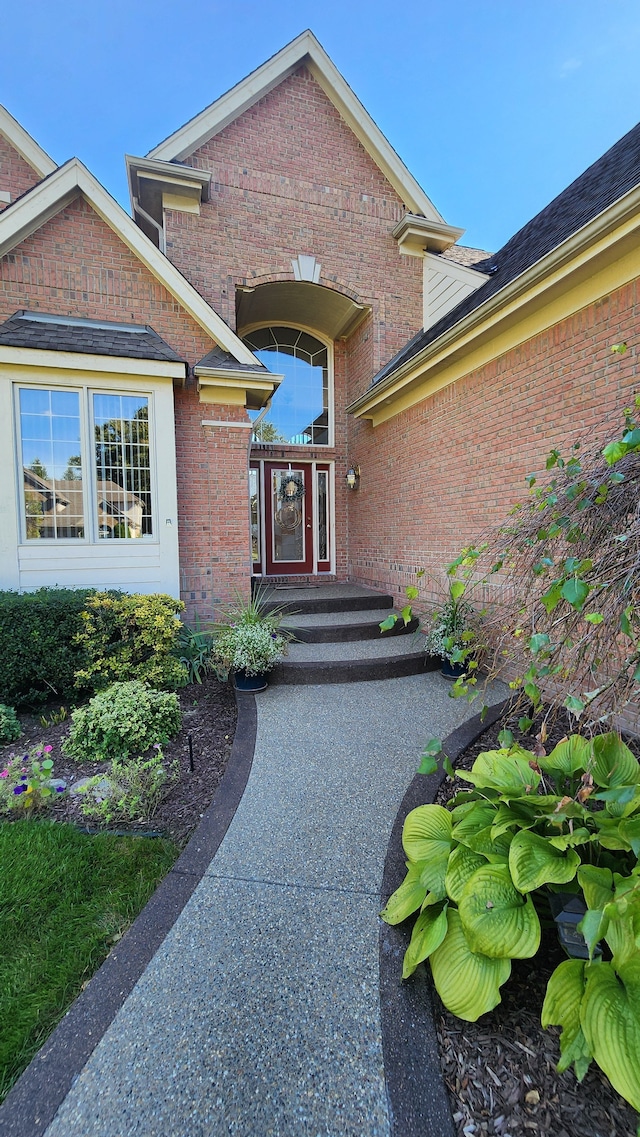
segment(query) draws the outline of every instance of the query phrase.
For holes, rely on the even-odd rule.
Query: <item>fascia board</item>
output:
[[[21,155],[30,167],[42,178],[52,174],[57,168],[56,164],[36,142],[20,124],[4,107],[0,105],[0,132]]]
[[[640,226],[640,186],[636,186],[566,240],[492,296],[412,358],[349,405],[346,411],[359,417],[369,415],[383,403],[398,398],[413,384],[426,378],[429,368],[441,363],[456,352],[467,351],[473,346],[473,342],[507,316],[512,317],[529,302],[543,295],[553,277],[556,283],[563,274],[567,276],[601,252],[612,233],[615,241],[626,238],[629,225],[634,229]],[[615,230],[620,230],[619,239]]]
[[[347,124],[394,188],[407,208],[434,221],[445,222],[442,217],[358,99],[313,34],[306,30],[269,60],[163,142],[149,152],[148,157],[167,161],[184,158],[223,129],[277,86],[303,63],[307,64],[314,77]]]
[[[95,211],[213,340],[241,363],[256,365],[258,360],[165,256],[157,248],[79,160],[74,158],[61,167],[13,205],[0,214],[0,257],[5,254],[57,212],[80,190]]]
[[[283,380],[285,376],[271,373],[261,376],[256,376],[242,370],[234,371],[227,369],[219,369],[204,367],[196,367],[193,374],[206,385],[207,381],[218,386],[236,387],[240,385],[250,390],[275,390]]]
[[[89,372],[93,374],[118,374],[184,380],[186,364],[176,361],[163,361],[68,352],[0,345],[0,367],[13,367],[35,368],[40,372],[44,370]]]
[[[140,158],[130,155],[125,155],[125,160],[131,196],[134,196],[133,176],[152,178],[156,180],[184,184],[200,190],[203,202],[208,200],[212,173],[186,165],[174,162],[168,162],[147,158]]]

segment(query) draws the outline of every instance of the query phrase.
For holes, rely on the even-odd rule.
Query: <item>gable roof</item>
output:
[[[21,310],[15,313],[0,326],[0,346],[7,346],[97,355],[101,355],[183,363],[179,355],[149,326],[144,326],[61,316]]]
[[[372,380],[372,386],[387,378],[412,361],[449,331],[453,331],[458,324],[514,282],[640,184],[640,122],[576,179],[520,230],[497,252],[474,264],[473,268],[489,275],[489,279],[431,327],[415,336]]]
[[[0,257],[5,255],[44,224],[80,193],[107,225],[216,343],[241,363],[252,364],[258,362],[250,351],[170,261],[157,248],[76,157],[57,169],[0,213]]]
[[[7,110],[0,104],[0,133],[40,177],[44,178],[56,169],[56,164]]]
[[[409,211],[437,222],[445,221],[355,95],[311,31],[306,30],[261,66],[149,152],[147,157],[171,162],[183,160],[261,99],[301,66],[306,66],[336,109],[398,194]]]

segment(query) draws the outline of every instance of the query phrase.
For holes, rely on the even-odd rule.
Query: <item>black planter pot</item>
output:
[[[441,674],[446,678],[454,680],[462,676],[465,672],[465,665],[462,663],[453,663],[447,659],[443,659],[441,665]]]
[[[268,683],[266,674],[247,675],[244,669],[234,672],[234,685],[236,690],[248,692],[257,692],[266,689]]]

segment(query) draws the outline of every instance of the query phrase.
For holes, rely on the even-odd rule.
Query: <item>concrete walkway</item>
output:
[[[48,1137],[324,1137],[390,1137],[393,1131],[383,1065],[378,966],[380,890],[385,857],[393,822],[427,739],[446,735],[477,709],[449,697],[450,685],[437,672],[400,679],[324,686],[272,687],[258,696],[258,728],[254,761],[245,793],[224,839],[195,892],[77,1078],[46,1132]],[[493,702],[505,696],[498,686]]]

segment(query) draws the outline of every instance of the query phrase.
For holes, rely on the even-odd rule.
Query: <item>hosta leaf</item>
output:
[[[540,775],[533,770],[529,764],[533,756],[527,751],[513,748],[509,751],[503,750],[487,751],[480,754],[474,763],[471,771],[458,771],[460,776],[480,787],[496,789],[503,796],[519,796],[535,792],[540,781]]]
[[[636,1110],[640,1110],[640,958],[633,958],[615,970],[612,964],[605,962],[593,963],[587,970],[586,988],[581,1007],[581,1023],[586,1039],[595,1059],[614,1087]]]
[[[539,765],[542,770],[551,774],[559,773],[569,777],[577,772],[586,770],[591,758],[591,742],[575,734],[559,742],[549,755],[543,756],[537,759]]]
[[[411,810],[404,823],[402,841],[405,852],[412,862],[422,861],[434,855],[449,854],[452,842],[452,824],[450,811],[439,805],[424,805]]]
[[[404,881],[389,899],[384,909],[380,914],[382,919],[389,924],[394,925],[404,920],[421,906],[427,893],[427,887],[421,883],[420,877],[423,866],[420,862],[415,864],[408,864],[408,871]]]
[[[582,935],[589,949],[590,958],[592,958],[595,947],[600,941],[606,933],[609,926],[609,919],[601,909],[588,909],[578,926],[578,930]]]
[[[497,811],[495,819],[491,828],[491,835],[494,840],[514,827],[529,828],[535,824],[536,818],[532,810],[518,809],[513,809],[505,803],[501,803]]]
[[[472,951],[465,936],[459,914],[454,908],[447,911],[448,932],[443,941],[430,957],[430,964],[436,989],[446,1007],[457,1017],[473,1022],[496,1006],[500,1001],[500,987],[509,977],[511,970],[511,960],[490,958]]]
[[[591,1052],[585,1038],[580,1021],[580,1010],[585,988],[585,962],[580,960],[567,960],[559,965],[550,977],[542,1009],[541,1022],[544,1028],[554,1025],[561,1026],[560,1047],[561,1057],[557,1067],[559,1072],[566,1070],[571,1064],[575,1063],[576,1074],[580,1081],[585,1074],[591,1059]]]
[[[494,958],[527,958],[535,954],[540,944],[540,925],[531,897],[524,898],[513,885],[508,866],[493,864],[478,869],[468,881],[459,900],[459,911],[467,940],[472,950]]]
[[[508,863],[509,847],[513,835],[508,831],[494,838],[490,826],[474,834],[470,835],[464,843],[470,849],[486,858],[490,863]]]
[[[580,827],[570,833],[554,837],[548,839],[550,844],[555,848],[563,851],[570,848],[590,842],[596,839],[595,835],[591,833],[586,828]]]
[[[454,810],[455,824],[452,831],[452,835],[455,840],[465,843],[468,838],[481,830],[491,826],[496,818],[496,807],[484,802],[465,803]]]
[[[594,780],[599,787],[610,788],[640,783],[640,765],[634,755],[615,732],[610,732],[604,735],[597,736],[593,741],[594,761],[592,772]]]
[[[620,835],[631,847],[635,856],[640,858],[640,817],[636,817],[631,819],[620,821],[619,830]]]
[[[598,830],[598,840],[600,845],[605,849],[616,851],[628,851],[630,846],[627,841],[623,839],[619,832],[621,821],[604,813],[597,813],[592,815],[595,824]]]
[[[484,857],[475,853],[463,845],[459,845],[452,853],[449,860],[445,877],[445,885],[447,893],[451,900],[457,903],[467,882],[476,870],[487,863]]]
[[[442,942],[447,932],[447,904],[441,909],[430,906],[422,911],[415,922],[410,943],[405,953],[403,964],[403,979],[407,979],[415,970],[419,963],[423,962]]]
[[[578,882],[583,891],[588,908],[593,909],[603,909],[613,898],[613,877],[610,869],[587,865],[583,865],[578,869],[577,876]]]
[[[424,805],[416,808],[409,813],[404,824],[402,841],[405,852],[411,863],[422,862],[421,879],[427,888],[445,896],[444,879],[448,860],[453,842],[451,835],[452,825],[450,812],[440,805]]]
[[[509,852],[509,867],[513,883],[520,892],[528,893],[548,883],[564,884],[572,880],[581,862],[578,854],[572,849],[564,852],[551,845],[547,839],[536,834],[521,830],[512,840]]]

